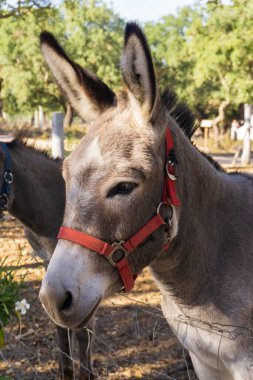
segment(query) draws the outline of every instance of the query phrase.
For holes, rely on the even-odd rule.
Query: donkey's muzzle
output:
[[[102,291],[106,288],[106,284],[107,278],[103,279],[91,270],[91,261],[84,262],[85,257],[82,252],[78,253],[76,247],[77,246],[73,246],[74,251],[72,255],[61,249],[55,252],[50,262],[46,273],[42,283],[39,295],[44,308],[51,318],[56,324],[65,328],[78,328],[87,324],[96,311],[103,297]],[[64,269],[59,270],[59,261]],[[86,255],[90,261],[91,254]]]
[[[74,292],[70,290],[66,290],[62,287],[56,287],[55,284],[45,281],[43,281],[39,296],[43,305],[43,306],[52,319],[59,325],[68,324],[72,318],[72,316],[75,312],[77,303],[75,298],[73,294]]]
[[[39,295],[44,308],[51,318],[56,324],[61,326],[65,328],[78,328],[85,327],[93,316],[98,308],[101,301],[102,296],[92,297],[85,297],[87,302],[83,302],[77,289],[64,290],[64,287],[62,286],[58,288],[53,284],[44,279],[42,285]]]

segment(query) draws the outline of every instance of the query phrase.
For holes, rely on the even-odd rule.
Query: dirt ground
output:
[[[147,270],[137,281],[135,288],[128,296],[118,295],[106,301],[98,312],[96,322],[96,333],[93,352],[94,364],[94,371],[97,375],[97,379],[117,380],[122,379],[165,379],[180,380],[189,379],[193,380],[198,379],[189,365],[187,369],[187,354],[172,333],[162,315],[160,308],[161,296]],[[8,217],[8,220],[0,222],[0,259],[7,256],[6,266],[14,266],[17,279],[26,273],[25,287],[22,291],[21,298],[25,298],[31,305],[29,312],[22,319],[20,332],[17,320],[13,320],[9,327],[5,329],[5,336],[6,344],[0,352],[0,375],[17,380],[52,380],[57,378],[58,358],[58,349],[54,325],[43,310],[38,297],[40,283],[44,273],[43,262],[31,256],[31,250],[24,236],[22,225],[13,218]],[[74,360],[78,361],[75,350],[74,352]]]

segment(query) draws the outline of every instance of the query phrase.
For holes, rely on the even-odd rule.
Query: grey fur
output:
[[[177,160],[175,168],[177,177],[176,188],[182,206],[174,211],[170,251],[162,252],[162,246],[166,236],[165,230],[161,228],[154,233],[151,238],[127,257],[133,273],[141,272],[144,267],[149,266],[163,294],[163,311],[171,327],[183,345],[189,350],[196,372],[201,380],[253,380],[252,366],[253,346],[247,328],[251,328],[253,320],[253,241],[252,234],[253,206],[253,186],[248,177],[236,174],[228,175],[203,155],[192,145],[175,120],[176,113],[170,115],[160,95],[153,76],[151,55],[141,31],[136,24],[129,23],[127,27],[123,60],[123,78],[127,78],[127,91],[118,96],[116,105],[109,108],[95,119],[87,134],[76,149],[64,162],[63,171],[66,182],[66,206],[63,224],[109,242],[127,240],[154,215],[161,198],[164,177],[165,155],[165,129],[169,127],[173,136]],[[51,318],[64,326],[72,327],[85,324],[96,311],[101,300],[120,290],[122,285],[117,272],[106,259],[83,247],[60,240],[57,245],[41,288],[40,297]],[[107,197],[108,193],[115,185],[124,181],[137,183],[137,187],[127,196]],[[63,285],[72,295],[72,303],[64,310],[59,309],[58,303],[64,301]],[[66,280],[62,274],[67,267],[75,274]],[[136,169],[143,174],[141,180],[136,174]],[[197,326],[197,321],[202,322],[202,326]]]
[[[45,262],[46,268],[51,257],[57,242],[57,234],[62,221],[64,209],[65,197],[65,186],[61,171],[62,161],[50,159],[45,153],[26,145],[26,131],[20,131],[15,139],[8,144],[12,162],[12,167],[14,179],[13,184],[13,191],[9,199],[8,206],[9,213],[21,221],[25,227],[26,236],[36,255],[42,258]],[[69,380],[73,379],[73,371],[72,362],[69,358],[69,349],[68,334],[67,330],[57,325],[57,329],[59,344],[59,348],[63,353],[59,361],[59,379]],[[80,347],[80,363],[90,370],[92,369],[91,364],[91,348],[92,344],[86,330],[81,330],[76,332],[77,339]],[[94,377],[87,370],[85,374],[82,367],[80,367],[80,380],[91,379]],[[0,187],[3,176],[3,169],[4,157],[3,152],[0,148]]]

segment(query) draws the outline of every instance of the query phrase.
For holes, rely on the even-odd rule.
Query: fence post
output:
[[[38,111],[39,110],[35,109],[34,114],[34,124],[35,128],[38,128],[39,126],[39,116]]]
[[[59,112],[55,112],[53,113],[52,122],[52,154],[53,158],[62,158],[63,160],[64,154],[64,134],[63,123],[64,117],[63,113]]]
[[[250,164],[251,145],[250,134],[250,121],[252,109],[252,105],[250,104],[244,104],[244,117],[245,133],[243,143],[243,150],[241,158],[241,164],[244,165]]]
[[[39,106],[39,112],[38,110],[39,116],[39,128],[42,129],[43,129],[44,119],[43,111],[43,107],[41,106]]]

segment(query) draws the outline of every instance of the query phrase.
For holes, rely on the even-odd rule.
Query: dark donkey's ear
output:
[[[122,72],[124,80],[130,92],[130,97],[134,96],[135,100],[139,103],[145,121],[149,121],[151,119],[158,96],[155,74],[151,55],[145,36],[139,26],[135,23],[127,23],[125,31],[125,45],[122,60]]]
[[[114,104],[116,98],[114,94],[107,85],[102,82],[99,78],[70,59],[51,33],[45,31],[40,34],[41,49],[46,61],[50,68],[59,85],[67,96],[71,105],[82,118],[88,121],[91,121],[101,113]]]

